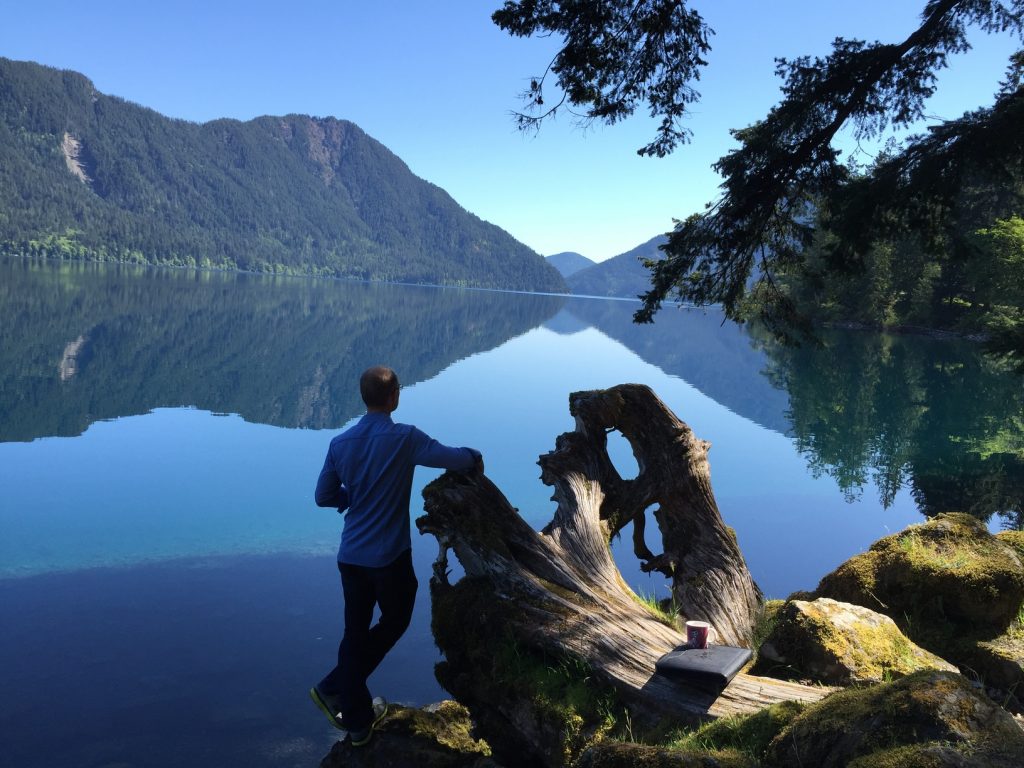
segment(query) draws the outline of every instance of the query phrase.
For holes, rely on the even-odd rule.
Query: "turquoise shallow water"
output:
[[[307,686],[330,666],[339,633],[341,601],[333,559],[342,518],[312,504],[313,487],[330,437],[362,413],[354,383],[363,367],[384,361],[397,369],[406,387],[396,419],[416,424],[443,442],[480,448],[489,475],[535,528],[547,523],[554,509],[535,462],[572,423],[567,407],[568,392],[632,381],[647,384],[711,446],[712,481],[725,521],[735,529],[755,580],[773,598],[806,588],[851,555],[941,506],[972,509],[998,525],[1011,521],[1021,498],[1021,384],[962,344],[837,334],[819,351],[779,349],[706,313],[666,311],[651,328],[631,325],[629,302],[73,265],[0,262],[0,538],[0,652],[16,662],[12,681],[0,690],[0,731],[14,735],[17,765],[51,764],[54,734],[74,765],[309,764],[327,752],[333,736],[305,698]],[[374,678],[375,692],[419,705],[444,695],[434,680],[426,581],[437,544],[414,533],[414,556],[422,587],[413,627]],[[664,580],[640,573],[625,536],[613,547],[625,577],[639,591],[665,597]],[[47,715],[52,690],[89,713],[57,727]],[[627,444],[612,435],[612,459],[626,476],[636,471]],[[438,472],[419,469],[411,515],[419,514],[419,490]]]

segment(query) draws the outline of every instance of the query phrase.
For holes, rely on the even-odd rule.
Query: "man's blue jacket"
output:
[[[409,506],[414,469],[416,465],[457,470],[471,469],[481,455],[475,449],[447,447],[413,426],[393,422],[388,413],[371,412],[362,417],[355,425],[332,439],[315,491],[316,505],[323,507],[336,507],[341,512],[347,510],[338,555],[338,562],[370,567],[381,567],[389,564],[411,546]]]

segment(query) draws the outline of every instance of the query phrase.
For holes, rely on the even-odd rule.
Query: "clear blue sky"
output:
[[[530,76],[541,72],[556,48],[556,41],[512,39],[495,27],[488,18],[500,0],[391,1],[319,0],[289,2],[192,0],[164,3],[115,0],[69,1],[0,0],[0,55],[83,72],[102,92],[126,98],[170,116],[199,122],[225,116],[244,120],[264,114],[299,113],[350,119],[399,155],[418,175],[446,189],[463,207],[503,228],[543,255],[572,249],[600,261],[625,251],[672,227],[672,220],[699,210],[716,195],[719,181],[709,166],[733,145],[728,133],[763,116],[779,97],[773,57],[825,53],[836,35],[889,42],[903,39],[914,27],[923,0],[863,0],[855,4],[809,0],[700,0],[694,4],[716,31],[709,66],[697,87],[704,95],[689,121],[696,138],[667,159],[639,158],[634,151],[653,135],[654,122],[642,114],[619,126],[580,130],[565,116],[533,136],[518,134],[509,115]],[[938,118],[954,118],[965,110],[989,104],[1014,43],[1009,38],[974,35],[975,50],[955,61],[930,109]]]

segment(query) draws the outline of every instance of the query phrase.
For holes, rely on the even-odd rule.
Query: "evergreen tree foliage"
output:
[[[90,81],[80,74],[0,58],[0,253],[75,259],[228,268],[274,273],[300,273],[366,279],[532,290],[565,291],[560,275],[539,256],[505,232],[461,209],[443,190],[414,176],[400,159],[353,124],[342,120],[295,115],[259,118],[246,122],[224,119],[201,124],[169,119],[135,104],[97,92]]]
[[[1024,176],[1024,91],[1022,54],[1015,55],[994,105],[942,124],[913,139],[865,173],[853,172],[841,162],[833,141],[842,129],[851,129],[858,138],[880,138],[887,129],[912,126],[924,116],[924,103],[936,90],[936,73],[947,66],[949,56],[968,50],[967,29],[1021,36],[1024,31],[1024,0],[926,0],[919,27],[895,44],[837,38],[828,57],[777,60],[777,73],[783,80],[783,99],[760,122],[733,132],[741,145],[714,165],[723,178],[723,195],[704,212],[679,223],[669,237],[663,260],[650,260],[651,286],[635,319],[649,323],[666,298],[699,305],[720,303],[730,318],[741,321],[757,317],[783,337],[810,332],[809,314],[780,284],[781,275],[801,270],[812,254],[820,260],[819,277],[829,281],[842,274],[869,271],[905,247],[895,232],[912,230],[925,262],[918,298],[925,303],[929,280],[942,278],[953,268],[965,274],[974,272],[973,251],[954,242],[1020,210],[1020,183]],[[663,155],[686,136],[672,127],[695,96],[691,83],[698,77],[711,32],[684,0],[604,0],[599,3],[511,0],[494,14],[494,22],[514,35],[560,33],[566,42],[551,66],[568,103],[590,117],[615,123],[645,104],[664,121],[653,143],[638,151]],[[965,233],[961,218],[973,219],[979,210],[977,194],[991,202],[991,217]],[[526,95],[532,125],[550,115],[540,111],[539,78]],[[826,222],[834,237],[826,242],[816,231],[815,222]],[[882,292],[889,275],[873,279],[873,291]],[[747,300],[750,289],[756,288],[758,301]],[[595,42],[588,46],[580,40],[588,33]]]

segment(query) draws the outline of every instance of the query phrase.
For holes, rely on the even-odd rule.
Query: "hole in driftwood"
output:
[[[448,574],[448,583],[454,585],[465,576],[465,569],[455,553],[454,549],[450,549],[447,554]]]
[[[671,581],[658,572],[645,573],[641,569],[641,561],[635,551],[635,522],[630,522],[611,541],[611,553],[617,568],[625,581],[635,593],[648,603],[665,603],[671,601]],[[650,505],[645,511],[644,541],[649,551],[655,556],[663,552],[662,536],[653,512],[659,507],[656,503]]]
[[[625,480],[635,479],[639,473],[639,467],[630,444],[619,430],[612,430],[607,433],[607,452],[609,459],[621,478]]]
[[[454,585],[465,576],[465,569],[456,554],[453,547],[446,550],[444,563],[439,562],[438,555],[433,556],[427,568],[425,562],[416,562],[415,568],[422,587],[428,579],[436,576],[440,578],[440,568],[444,571],[443,581],[449,585]]]

